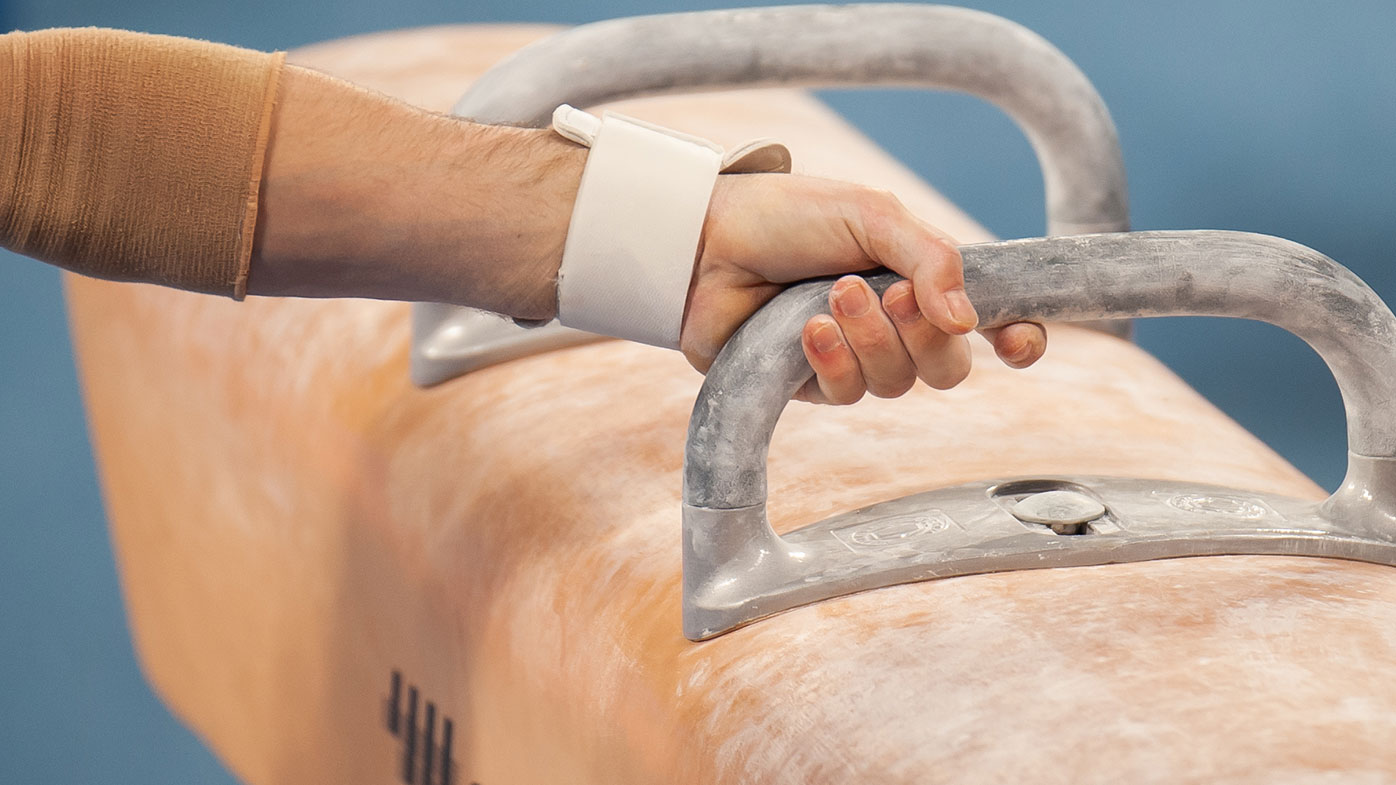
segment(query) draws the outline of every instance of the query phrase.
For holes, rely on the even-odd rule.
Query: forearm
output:
[[[525,318],[550,318],[556,310],[555,279],[586,151],[546,131],[479,125],[423,111],[312,70],[288,66],[282,76],[263,181],[249,292],[268,295],[353,296],[465,304]]]
[[[198,41],[109,30],[83,29],[0,35],[0,241],[0,246],[95,277],[154,283],[237,297],[246,294],[391,298],[467,304],[531,319],[554,315],[556,274],[585,151],[544,131],[482,126],[423,111],[314,71],[282,64],[279,56]]]
[[[88,29],[0,35],[0,119],[0,245],[91,276],[153,283],[236,297],[251,294],[417,300],[469,305],[530,320],[557,314],[556,283],[588,150],[548,131],[483,126],[420,110],[308,69],[283,65],[279,56],[177,38]],[[970,330],[976,319],[963,289],[959,255],[950,240],[917,220],[892,198],[851,185],[756,174],[728,181],[707,203],[698,259],[662,246],[654,256],[683,274],[652,280],[689,282],[679,345],[702,370],[743,320],[785,284],[808,276],[889,267],[914,280],[914,293],[882,304],[900,316],[896,326],[863,286],[844,285],[846,320],[807,325],[807,351],[827,401],[854,401],[864,390],[897,395],[915,372],[930,383],[954,383],[967,369],[967,351],[947,359],[948,337]],[[995,334],[1000,353],[1017,366],[1039,356],[1046,336],[1029,326]],[[623,244],[582,258],[623,264],[655,243]],[[645,290],[588,306],[632,316],[623,304],[649,295]],[[631,226],[593,231],[593,237],[664,231],[630,219]],[[661,188],[653,196],[659,206],[687,210],[695,203]],[[601,291],[634,277],[641,287],[653,279],[625,274],[601,278]],[[599,209],[631,219],[625,206],[602,200]],[[756,171],[788,170],[783,154]]]

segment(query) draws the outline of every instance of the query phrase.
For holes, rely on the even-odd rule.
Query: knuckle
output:
[[[863,212],[868,223],[876,225],[883,225],[904,211],[901,201],[896,195],[885,189],[868,186],[860,186],[858,194],[859,203],[863,206]]]
[[[938,328],[921,313],[918,306],[916,318],[908,322],[899,322],[895,326],[898,337],[909,354],[914,358],[934,352],[944,341],[946,334]]]
[[[941,274],[958,278],[962,273],[963,263],[962,256],[958,248],[938,238],[930,244],[934,252],[930,254],[930,262]]]
[[[900,336],[909,353],[914,359],[916,365],[929,367],[940,361],[948,345],[954,341],[953,337],[923,318],[901,330]]]
[[[893,209],[900,206],[900,201],[895,194],[888,189],[874,186],[860,186],[868,201],[885,209]]]
[[[845,334],[850,344],[854,346],[861,360],[877,363],[886,362],[895,355],[895,350],[901,342],[900,337],[892,327],[880,321],[867,320],[870,324],[851,325],[845,328]]]

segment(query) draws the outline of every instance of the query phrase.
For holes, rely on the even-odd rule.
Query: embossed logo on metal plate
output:
[[[831,532],[843,544],[853,550],[878,549],[910,544],[915,540],[945,531],[955,525],[952,519],[941,510],[927,510],[915,514],[890,517],[842,527]]]

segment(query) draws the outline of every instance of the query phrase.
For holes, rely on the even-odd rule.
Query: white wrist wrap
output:
[[[684,309],[706,212],[723,158],[722,150],[713,143],[609,112],[600,119],[564,104],[554,113],[554,128],[560,135],[591,147],[570,221],[558,281],[558,320],[565,326],[668,348],[678,348]]]

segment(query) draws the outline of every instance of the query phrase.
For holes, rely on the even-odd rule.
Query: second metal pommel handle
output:
[[[1350,271],[1310,248],[1275,237],[1227,231],[1166,231],[1040,238],[966,246],[963,250],[967,290],[986,327],[1024,320],[1059,321],[1189,315],[1247,318],[1272,323],[1302,338],[1320,354],[1337,379],[1347,412],[1350,469],[1343,487],[1311,512],[1318,533],[1329,531],[1331,521],[1354,546],[1350,551],[1298,543],[1292,552],[1386,561],[1396,534],[1396,322],[1396,317],[1377,295]],[[798,553],[773,531],[765,516],[767,450],[774,427],[788,400],[812,374],[799,342],[801,326],[813,315],[827,311],[828,279],[792,286],[755,315],[734,335],[709,371],[690,420],[684,475],[685,629],[691,638],[707,637],[763,615],[825,597],[909,580],[894,564],[864,564],[856,580],[849,570],[811,563],[810,548]],[[1200,553],[1276,552],[1271,538],[1249,534],[1202,548],[1142,548],[1131,558],[1126,547],[1074,558],[1078,564]],[[887,272],[869,280],[882,291],[898,278]],[[828,580],[826,591],[807,588]]]
[[[545,126],[559,103],[585,107],[632,97],[758,87],[811,87],[906,86],[956,90],[990,101],[1014,119],[1030,140],[1042,166],[1048,235],[1127,230],[1129,225],[1125,170],[1115,128],[1100,96],[1081,71],[1064,54],[1036,34],[1009,20],[971,9],[913,4],[787,6],[645,16],[593,23],[555,34],[521,49],[482,75],[456,105],[453,113],[480,122]],[[412,374],[417,384],[428,386],[495,362],[595,338],[554,325],[526,332],[492,315],[440,304],[415,305]],[[1127,322],[1096,327],[1127,336]]]

